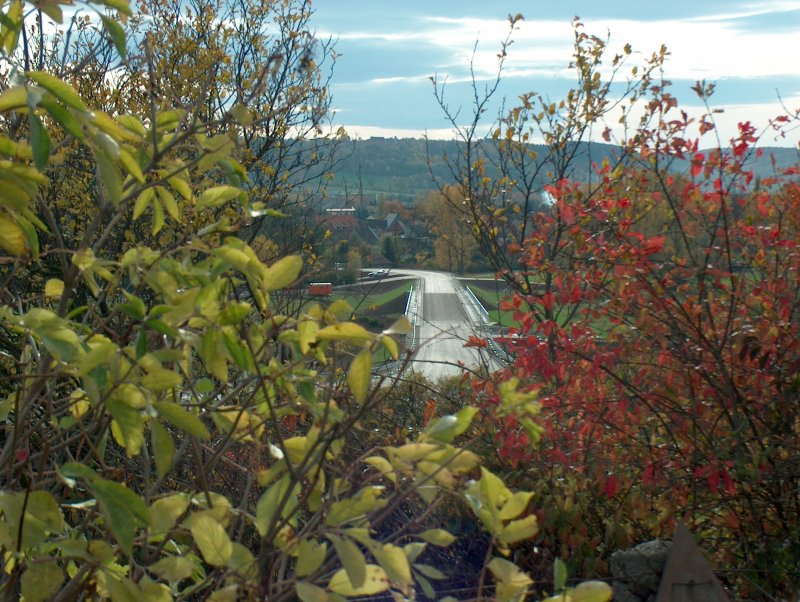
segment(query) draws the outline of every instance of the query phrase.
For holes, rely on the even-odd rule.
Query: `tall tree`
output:
[[[422,202],[422,206],[428,223],[434,235],[434,249],[436,262],[439,268],[458,273],[464,273],[470,265],[477,246],[473,233],[474,223],[470,221],[470,215],[464,210],[465,197],[463,191],[458,186],[444,186],[441,192],[430,192]]]

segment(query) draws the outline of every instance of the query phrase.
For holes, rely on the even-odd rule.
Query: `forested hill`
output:
[[[410,201],[418,194],[435,188],[430,172],[445,183],[453,180],[442,158],[458,156],[460,145],[455,141],[385,138],[374,138],[344,142],[337,151],[339,160],[331,187],[333,192],[356,195],[361,187],[366,195],[390,195],[394,198]],[[592,172],[592,163],[601,164],[604,158],[618,156],[619,148],[613,145],[596,143],[582,143],[578,146],[572,165],[571,177],[577,180],[584,180]],[[799,157],[796,149],[773,147],[764,149],[763,155],[754,161],[754,171],[757,176],[765,177],[773,174],[772,156],[777,167],[785,167],[795,163]],[[533,145],[533,149],[542,156],[546,155],[546,148],[542,145]],[[486,144],[488,163],[492,162],[493,155],[490,151],[490,145]],[[681,169],[687,169],[689,164],[677,167]]]
[[[456,158],[463,147],[458,141],[382,138],[374,138],[345,142],[339,149],[340,162],[335,170],[335,177],[331,187],[338,193],[347,190],[348,194],[357,194],[362,186],[364,194],[390,194],[394,197],[409,200],[421,192],[436,189],[431,174],[443,182],[452,182],[453,178],[443,158]],[[573,178],[582,179],[590,172],[592,162],[601,163],[604,157],[613,155],[618,149],[612,145],[602,144],[580,144],[573,165]],[[481,144],[481,152],[485,152],[491,176],[494,155],[490,144]],[[546,152],[544,145],[534,145],[532,149],[543,156]]]

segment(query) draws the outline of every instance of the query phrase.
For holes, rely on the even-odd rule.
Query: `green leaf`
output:
[[[189,497],[185,494],[174,494],[157,500],[151,505],[150,514],[150,525],[154,533],[164,533],[174,527],[177,521],[187,510],[190,502]]]
[[[31,111],[29,114],[29,123],[31,134],[31,145],[33,152],[34,163],[39,170],[44,170],[47,165],[51,148],[51,143],[49,135],[38,116]]]
[[[236,103],[231,110],[231,114],[234,118],[238,124],[246,127],[251,125],[253,121],[252,115],[245,105],[240,103]]]
[[[30,71],[26,73],[27,77],[43,87],[66,105],[71,107],[80,111],[88,111],[81,97],[71,86],[60,79],[48,73],[39,71]]]
[[[22,595],[24,596],[25,602],[43,602],[52,599],[55,594],[60,590],[65,578],[63,571],[54,562],[37,563],[29,562],[26,569],[21,578]]]
[[[145,182],[145,177],[136,159],[129,151],[123,148],[119,148],[119,157],[120,161],[125,168],[138,182],[143,183]]]
[[[201,209],[217,207],[238,197],[243,193],[241,189],[228,185],[224,185],[210,188],[204,191],[197,200],[197,208]]]
[[[250,256],[238,249],[235,249],[228,246],[223,246],[215,250],[215,254],[229,264],[240,271],[245,272],[250,265],[252,260]]]
[[[171,469],[175,451],[175,447],[172,436],[169,432],[157,419],[150,420],[151,439],[155,460],[157,473],[159,477],[164,477]]]
[[[383,491],[383,487],[367,486],[359,490],[357,494],[349,498],[346,498],[333,503],[325,520],[328,525],[340,525],[354,520],[355,519],[361,520],[363,516],[377,509],[384,507],[388,502],[386,498],[379,496]]]
[[[81,350],[81,341],[77,334],[68,327],[68,322],[58,317],[51,311],[35,307],[22,317],[21,323],[28,328],[37,336],[41,338],[45,346],[57,359],[68,362],[73,361]],[[3,230],[2,225],[2,218],[0,218],[0,245],[2,245]]]
[[[24,141],[14,141],[4,136],[0,136],[0,155],[14,159],[29,160],[33,158],[32,151],[29,145]]]
[[[227,350],[238,367],[242,370],[246,372],[252,371],[254,366],[253,359],[248,349],[239,338],[235,337],[232,331],[223,330],[223,341]]]
[[[119,12],[127,16],[131,16],[132,14],[129,4],[128,0],[98,0],[98,2],[105,5],[115,9]]]
[[[105,150],[96,145],[93,149],[95,158],[97,163],[98,172],[108,201],[115,206],[119,204],[122,194],[122,180],[118,169]]]
[[[422,588],[423,593],[430,599],[436,599],[436,592],[429,580],[422,576],[417,573],[417,580],[419,584]]]
[[[362,585],[356,586],[349,580],[348,575],[345,569],[340,570],[335,573],[329,582],[328,587],[331,591],[344,596],[369,596],[381,593],[389,589],[390,583],[388,577],[383,569],[376,565],[370,564],[365,566],[365,576]]]
[[[324,589],[309,583],[303,582],[297,582],[295,585],[296,592],[299,599],[303,602],[325,602],[328,600],[328,596]]]
[[[242,321],[249,313],[252,307],[249,303],[243,302],[238,303],[232,303],[222,310],[219,315],[220,322],[224,325],[235,325]]]
[[[126,453],[131,457],[138,455],[144,442],[144,418],[140,409],[131,406],[123,400],[114,397],[109,399],[106,404],[108,410],[114,420],[112,424],[112,432],[119,443],[126,448]]]
[[[309,539],[303,539],[299,545],[297,562],[295,568],[297,576],[303,577],[311,574],[321,566],[325,558],[327,551],[327,543]]]
[[[44,97],[39,102],[39,106],[45,109],[54,120],[56,121],[66,130],[79,141],[82,141],[86,138],[79,122],[68,108],[64,107],[51,97]]]
[[[130,316],[137,320],[143,320],[146,314],[146,307],[142,299],[123,290],[123,293],[127,299],[128,303],[119,305],[120,309]]]
[[[365,329],[359,325],[351,322],[339,323],[328,326],[320,330],[317,334],[318,340],[327,340],[347,342],[355,344],[363,344],[372,340],[375,337]]]
[[[6,90],[0,94],[0,111],[9,111],[23,108],[27,106],[27,89],[23,86],[18,86]]]
[[[155,192],[153,188],[145,188],[139,195],[134,203],[133,216],[134,220],[139,218],[144,212],[153,200]]]
[[[167,212],[173,220],[180,221],[180,211],[175,198],[169,190],[159,185],[156,189],[158,196]],[[182,182],[184,180],[178,180]]]
[[[192,192],[190,184],[186,180],[179,176],[173,176],[168,179],[169,184],[178,192],[183,199],[188,200],[192,199]]]
[[[263,537],[267,534],[277,517],[277,513],[281,502],[285,498],[291,482],[289,475],[286,475],[279,480],[271,485],[262,495],[257,503],[255,521],[258,532]]]
[[[47,15],[51,19],[58,24],[63,24],[63,14],[61,9],[59,5],[55,3],[51,2],[46,2],[39,5],[43,13]]]
[[[554,571],[554,591],[559,592],[564,589],[568,574],[566,565],[562,559],[557,558],[554,563],[553,569]]]
[[[371,377],[372,355],[369,349],[364,349],[356,356],[352,362],[347,376],[347,380],[354,397],[358,403],[363,403],[367,397]]]
[[[419,534],[419,537],[423,540],[434,545],[441,547],[446,547],[452,544],[456,539],[456,537],[447,531],[442,529],[429,529]]]
[[[36,519],[40,526],[48,532],[61,532],[64,528],[64,522],[62,514],[58,504],[52,494],[46,491],[35,491],[28,494],[26,509],[26,521],[28,515]]]
[[[178,386],[182,381],[181,374],[173,370],[162,368],[152,368],[146,375],[141,378],[140,384],[151,391],[158,392],[166,391]]]
[[[233,552],[231,557],[228,562],[228,568],[234,570],[238,575],[247,579],[253,579],[257,578],[258,570],[253,554],[247,547],[237,542],[233,542]]]
[[[434,567],[424,564],[413,564],[414,568],[422,574],[431,579],[441,580],[442,579],[446,579],[448,575],[446,575]]]
[[[195,517],[192,522],[191,533],[205,561],[212,566],[226,566],[233,553],[232,541],[221,524],[206,514]]]
[[[1,11],[0,14],[3,18],[2,29],[2,45],[7,55],[12,55],[17,46],[19,35],[23,26],[23,9],[21,0],[12,0],[8,10],[4,15]]]
[[[163,401],[152,404],[155,410],[172,425],[176,426],[189,434],[204,440],[210,439],[210,433],[202,421],[195,415],[189,412],[176,403]]]
[[[262,275],[262,284],[265,291],[274,291],[284,289],[295,281],[298,277],[302,268],[302,260],[300,256],[294,255],[282,258],[269,267]]]
[[[76,463],[67,463],[60,468],[59,472],[65,478],[70,479],[81,478],[88,481],[99,504],[108,526],[125,552],[132,553],[134,536],[137,528],[148,526],[149,514],[147,508],[142,499],[124,485],[101,478],[86,466]]]
[[[470,406],[466,406],[455,415],[444,416],[438,419],[429,427],[425,430],[425,438],[429,437],[441,442],[448,443],[452,442],[454,438],[464,433],[469,427],[473,418],[477,412],[477,408]]]
[[[182,556],[169,556],[160,559],[155,563],[148,567],[149,571],[170,582],[178,582],[191,576],[195,569],[195,563],[189,558]]]
[[[152,204],[153,214],[152,228],[151,231],[153,235],[157,234],[163,227],[165,223],[165,219],[163,205],[159,200],[155,200]]]
[[[100,16],[105,30],[109,35],[116,50],[122,58],[126,58],[127,54],[125,33],[123,28],[116,20],[101,14]]]
[[[328,538],[333,544],[340,562],[344,568],[338,573],[345,573],[345,579],[347,587],[357,589],[366,586],[367,576],[367,565],[363,554],[355,542],[348,538],[344,538],[331,534],[327,534]],[[344,595],[357,595],[348,593],[335,589],[332,585],[336,576],[329,583],[329,588]],[[379,569],[385,579],[386,577],[384,570]]]

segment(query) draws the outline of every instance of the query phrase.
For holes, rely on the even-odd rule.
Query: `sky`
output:
[[[800,138],[800,128],[782,140],[767,128],[770,118],[782,113],[781,102],[791,110],[800,109],[800,62],[797,53],[800,42],[800,0],[670,0],[656,3],[648,0],[572,1],[515,0],[314,0],[313,24],[320,38],[335,37],[337,57],[331,86],[336,126],[344,126],[351,137],[366,138],[372,136],[449,138],[453,135],[434,97],[430,76],[446,82],[445,97],[452,110],[461,109],[461,123],[472,115],[469,67],[471,59],[480,91],[496,77],[499,48],[508,31],[508,14],[522,14],[505,62],[501,86],[485,120],[487,130],[502,102],[511,107],[521,94],[534,91],[557,102],[576,80],[569,68],[573,41],[572,18],[579,15],[587,33],[609,38],[610,57],[629,43],[634,51],[629,60],[642,62],[664,43],[670,53],[663,76],[672,82],[672,92],[691,115],[701,115],[703,106],[691,88],[699,79],[717,83],[710,105],[724,111],[714,115],[723,143],[735,133],[738,122],[749,121],[764,132],[761,145],[795,146]]]

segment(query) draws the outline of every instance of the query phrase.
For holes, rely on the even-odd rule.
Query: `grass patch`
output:
[[[373,332],[383,330],[392,325],[403,313],[405,309],[407,296],[414,282],[412,279],[397,283],[386,283],[377,285],[368,285],[361,288],[346,290],[334,293],[332,300],[341,299],[347,301],[354,310],[355,314],[355,321]]]
[[[490,321],[495,322],[504,327],[518,327],[519,323],[513,319],[514,312],[507,310],[501,311],[498,303],[509,295],[505,288],[499,286],[497,290],[482,287],[470,282],[468,287],[484,306],[487,310]]]

